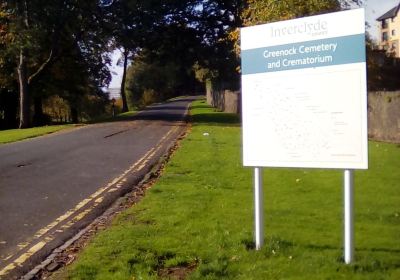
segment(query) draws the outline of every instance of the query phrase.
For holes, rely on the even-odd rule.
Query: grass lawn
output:
[[[188,279],[400,279],[400,147],[393,144],[370,142],[370,170],[355,172],[356,242],[355,263],[350,266],[342,263],[342,171],[333,170],[264,169],[265,218],[265,245],[261,251],[253,251],[253,206],[252,169],[242,167],[241,156],[241,129],[233,115],[215,112],[207,107],[203,100],[193,103],[192,113],[194,125],[190,134],[168,164],[163,175],[142,201],[116,218],[112,227],[98,234],[73,265],[67,269],[67,279],[156,279],[165,278],[178,279],[185,274]]]
[[[56,132],[64,129],[73,127],[75,125],[56,125],[52,126],[49,126],[39,127],[24,129],[16,129],[6,130],[0,131],[0,144],[8,143],[36,137]]]
[[[71,128],[77,125],[72,124],[67,124],[65,125],[57,125],[38,127],[26,129],[16,129],[6,130],[0,131],[0,144],[9,143],[40,136],[53,133],[67,128]],[[138,112],[135,111],[131,111],[119,114],[115,117],[106,117],[98,119],[93,121],[87,122],[87,124],[92,124],[106,122],[112,122],[128,120]]]

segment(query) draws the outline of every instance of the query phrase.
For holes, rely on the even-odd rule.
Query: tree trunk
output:
[[[29,100],[28,79],[27,73],[26,58],[25,52],[22,48],[20,51],[20,56],[18,68],[19,91],[20,103],[20,113],[19,128],[26,128],[30,127],[30,104]]]
[[[129,110],[128,108],[126,95],[125,90],[126,75],[128,62],[128,53],[130,52],[125,49],[123,54],[124,58],[124,63],[122,80],[121,85],[121,95],[123,107],[122,108],[122,112],[126,112]]]
[[[33,125],[36,126],[42,126],[47,124],[45,119],[44,118],[43,108],[42,101],[42,97],[38,96],[36,97],[34,97],[34,106]]]
[[[0,119],[3,118],[2,123],[0,129],[14,129],[18,127],[17,119],[18,109],[18,93],[14,90],[5,90],[0,89],[0,115]],[[2,111],[3,115],[1,115]]]
[[[70,114],[71,112],[71,118],[73,123],[77,123],[79,122],[78,115],[78,110],[75,108],[73,108],[72,105],[70,110],[71,110]]]
[[[28,82],[27,63],[27,51],[21,45],[20,50],[18,69],[19,94],[20,101],[19,128],[26,128],[30,127],[30,106]],[[19,3],[17,2],[17,8],[22,19],[22,24],[27,31],[29,28],[29,18],[28,3],[26,0],[20,2],[21,6],[18,5]]]

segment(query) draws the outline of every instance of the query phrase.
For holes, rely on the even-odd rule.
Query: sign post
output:
[[[351,263],[354,257],[353,192],[353,169],[368,169],[367,93],[366,80],[365,22],[364,9],[356,9],[346,11],[242,28],[241,33],[243,149],[243,166],[255,167],[255,228],[256,250],[262,246],[263,241],[261,167],[319,168],[344,169],[344,247],[345,263]]]
[[[354,206],[354,200],[353,195],[354,197],[353,180],[353,170],[345,170],[344,173],[344,260],[346,264],[350,264],[354,258],[354,214],[353,210]]]
[[[255,249],[260,250],[263,245],[264,241],[264,217],[263,196],[262,183],[263,185],[262,178],[262,168],[256,167],[254,169],[254,209],[255,213],[254,215],[255,221],[254,225],[255,227],[254,231],[255,239]]]

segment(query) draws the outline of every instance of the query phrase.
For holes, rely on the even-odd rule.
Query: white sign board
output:
[[[286,167],[364,169],[368,169],[367,114],[366,64],[365,41],[365,18],[363,8],[346,11],[243,28],[241,30],[242,80],[243,148],[244,166],[267,167]]]

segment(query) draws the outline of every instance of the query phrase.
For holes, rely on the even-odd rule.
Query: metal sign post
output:
[[[254,214],[255,220],[255,234],[254,232],[255,238],[255,248],[256,250],[260,250],[263,245],[264,241],[264,222],[263,211],[264,213],[263,205],[263,201],[262,178],[262,168],[258,167],[255,167],[254,172],[254,206],[255,216]]]
[[[353,170],[345,170],[344,173],[344,260],[346,264],[350,264],[354,258],[354,212],[353,214],[354,205]]]

